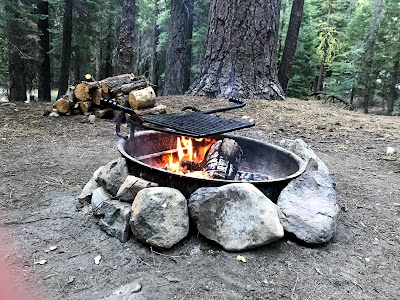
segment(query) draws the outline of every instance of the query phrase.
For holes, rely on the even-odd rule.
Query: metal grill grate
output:
[[[141,119],[145,122],[171,129],[176,131],[177,133],[197,138],[205,137],[217,134],[220,134],[248,127],[254,126],[254,123],[233,120],[227,119],[212,115],[206,114],[199,112],[192,111],[190,112],[186,112],[162,115],[150,115],[142,116]],[[161,127],[157,130],[163,131]]]

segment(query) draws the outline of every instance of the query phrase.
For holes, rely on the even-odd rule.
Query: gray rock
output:
[[[143,297],[139,292],[141,292],[142,288],[142,286],[140,282],[136,281],[130,283],[122,285],[114,291],[113,292],[112,294],[105,298],[100,299],[103,300],[119,300],[148,299],[147,297]]]
[[[82,190],[80,194],[77,198],[78,200],[81,204],[90,203],[91,201],[92,195],[93,193],[99,186],[94,177],[92,177],[86,184]]]
[[[99,227],[108,234],[117,238],[122,242],[126,242],[130,238],[131,234],[130,226],[131,204],[113,200],[105,200],[101,205],[98,211],[101,217],[99,221]]]
[[[289,183],[282,191],[277,201],[277,204],[281,212],[280,216],[282,225],[286,231],[292,233],[299,239],[307,243],[316,244],[327,242],[335,235],[337,226],[337,221],[340,208],[337,201],[337,197],[332,178],[323,171],[306,171],[300,176]]]
[[[170,248],[181,240],[187,236],[189,228],[189,219],[188,215],[187,202],[182,193],[175,189],[164,187],[152,187],[139,191],[132,205],[132,211],[130,223],[132,231],[135,237],[144,242],[158,248]]]
[[[250,183],[235,183],[216,188],[202,188],[194,192],[189,199],[189,213],[195,222],[200,233],[207,238],[216,242],[222,246],[225,250],[232,251],[239,251],[265,245],[280,238],[284,235],[284,231],[279,221],[277,206],[260,191]]]
[[[145,188],[154,187],[158,186],[158,184],[130,175],[128,175],[122,184],[117,192],[116,196],[119,200],[128,202],[132,203],[134,199],[139,191]]]
[[[112,196],[116,195],[121,185],[125,180],[128,175],[128,169],[127,164],[125,158],[119,158],[112,161],[103,166],[99,172],[97,176],[97,180],[98,184],[107,190]]]
[[[327,166],[325,164],[316,154],[310,147],[310,146],[301,139],[292,140],[288,139],[284,139],[280,141],[280,146],[292,152],[297,155],[302,159],[308,164],[311,159],[315,161],[317,165],[316,168],[319,171],[321,171],[329,175],[329,170]]]
[[[92,195],[91,202],[92,207],[93,215],[98,216],[102,215],[101,214],[101,208],[104,201],[110,201],[112,198],[110,194],[102,187],[98,187],[98,188],[94,190]]]
[[[117,238],[122,242],[126,242],[130,238],[131,234],[130,226],[129,222],[131,213],[131,206],[130,204],[114,200],[112,198],[103,187],[98,187],[93,193],[91,202],[93,215],[100,217],[99,223],[99,227],[108,234]]]

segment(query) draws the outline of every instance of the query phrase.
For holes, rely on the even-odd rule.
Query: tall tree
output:
[[[291,71],[292,63],[296,47],[303,14],[304,0],[293,0],[293,1],[286,39],[281,61],[279,67],[278,78],[283,90],[286,94]]]
[[[194,0],[172,0],[169,37],[166,59],[164,90],[164,95],[169,95],[184,94],[188,89],[190,85],[191,46],[190,41],[192,37],[193,23],[193,4]]]
[[[215,97],[223,97],[238,96],[248,98],[271,99],[284,99],[284,93],[278,81],[276,55],[277,50],[280,4],[280,0],[260,0],[256,1],[248,0],[241,1],[237,0],[230,1],[214,0],[211,1],[206,48],[199,82],[193,88],[191,93],[195,95],[207,95]]]
[[[61,97],[66,93],[68,89],[70,69],[71,63],[71,56],[72,50],[71,46],[72,38],[72,24],[73,0],[65,0],[65,5],[63,23],[63,31],[62,50],[61,65],[58,94],[57,98]]]
[[[370,21],[368,33],[366,40],[364,51],[365,52],[362,71],[360,75],[360,83],[364,86],[363,95],[364,100],[363,104],[364,108],[364,113],[369,113],[369,105],[373,97],[375,80],[373,72],[374,70],[374,55],[378,33],[383,15],[384,5],[384,0],[372,0],[373,5],[372,6],[374,10],[373,15]]]
[[[21,2],[16,0],[13,0],[5,2],[5,10],[7,14],[7,25],[8,47],[8,61],[9,83],[9,101],[27,101],[27,88],[25,72],[25,62],[23,58],[24,54],[21,48],[21,41],[23,29],[20,20],[22,19],[21,12]]]
[[[118,33],[117,50],[117,56],[115,68],[117,72],[122,73],[131,73],[133,68],[134,56],[134,38],[135,22],[136,0],[122,0],[121,7],[122,10],[121,15],[121,21]]]
[[[37,12],[40,16],[38,22],[38,29],[40,33],[40,54],[41,62],[39,71],[38,82],[38,99],[41,101],[47,101],[47,102],[51,100],[51,80],[50,57],[49,53],[50,49],[50,44],[49,21],[49,1],[39,1],[37,5]]]

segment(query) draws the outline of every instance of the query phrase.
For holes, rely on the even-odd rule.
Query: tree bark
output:
[[[25,74],[25,63],[22,57],[22,52],[19,47],[20,24],[15,21],[21,18],[19,10],[20,8],[20,1],[6,1],[5,6],[5,10],[8,14],[7,21],[8,49],[8,60],[9,82],[9,101],[27,101],[27,88]]]
[[[390,88],[390,94],[388,98],[387,109],[387,115],[392,115],[395,101],[398,99],[399,95],[398,88],[395,86],[399,84],[400,78],[400,65],[399,67],[400,59],[400,52],[399,52],[395,55],[394,59],[393,70],[392,69]]]
[[[181,1],[177,0],[173,0],[171,9],[170,26],[168,46],[166,54],[165,79],[164,86],[164,95],[177,95],[184,94],[188,89],[190,85],[191,46],[190,41],[192,37],[193,23],[193,0],[187,0]]]
[[[152,51],[150,61],[150,71],[149,75],[151,84],[154,86],[157,95],[158,83],[159,61],[158,57],[157,48],[160,32],[157,22],[158,17],[160,12],[159,11],[158,0],[154,0],[155,10],[154,12],[155,16],[153,22],[153,30]]]
[[[117,57],[116,64],[115,68],[119,74],[132,73],[133,69],[133,63],[134,41],[135,19],[135,10],[136,0],[122,0],[121,8],[122,8],[120,28],[119,27],[117,46]]]
[[[376,47],[376,42],[378,33],[380,26],[381,20],[383,16],[384,2],[383,0],[375,0],[373,2],[374,12],[369,25],[369,30],[368,35],[366,41],[364,60],[364,67],[360,74],[361,83],[364,87],[364,99],[363,103],[364,109],[364,113],[368,114],[369,110],[369,105],[373,97],[374,89],[374,85],[375,81],[373,77],[374,54]]]
[[[65,6],[63,24],[63,47],[62,52],[61,65],[58,94],[57,98],[61,98],[67,91],[69,82],[69,77],[71,61],[71,55],[72,51],[71,47],[72,31],[72,20],[73,0],[65,0]]]
[[[284,94],[278,80],[277,71],[276,54],[277,50],[280,7],[280,0],[259,0],[255,1],[247,0],[241,1],[237,0],[231,1],[213,0],[211,3],[205,54],[202,65],[200,80],[191,90],[192,95],[206,95],[212,97],[237,97],[267,99],[284,99]]]
[[[288,29],[286,37],[285,44],[279,69],[278,74],[279,81],[285,94],[286,94],[287,90],[288,84],[290,77],[292,61],[295,53],[298,37],[301,24],[304,4],[304,0],[293,0],[293,1]]]
[[[38,100],[41,101],[51,102],[51,84],[50,86],[51,78],[50,57],[49,53],[50,49],[49,18],[49,1],[40,1],[37,5],[37,14],[42,15],[42,18],[38,22],[38,29],[40,33],[40,48],[41,64],[39,68],[38,85]]]

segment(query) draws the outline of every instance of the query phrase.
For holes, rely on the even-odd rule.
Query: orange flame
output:
[[[169,154],[162,157],[162,161],[164,162],[164,169],[178,174],[201,178],[209,178],[208,174],[202,171],[196,171],[186,170],[186,168],[182,166],[182,162],[189,162],[196,163],[201,165],[204,159],[207,152],[215,141],[216,140],[210,139],[194,139],[187,137],[182,136],[177,138],[176,149],[176,153]]]

